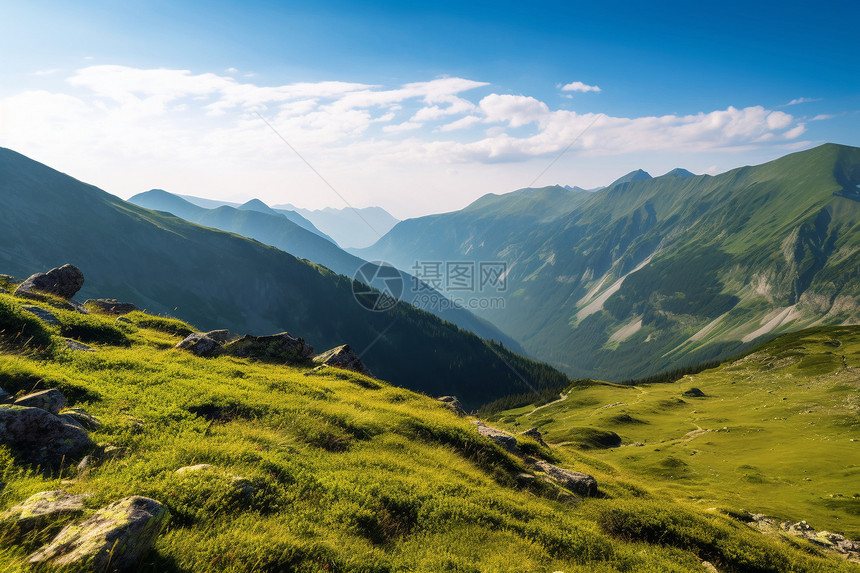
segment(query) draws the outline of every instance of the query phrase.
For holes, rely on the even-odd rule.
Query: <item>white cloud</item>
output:
[[[784,106],[790,106],[799,104],[812,102],[821,101],[821,98],[813,98],[802,97],[796,98],[783,105]]]
[[[393,125],[388,125],[383,127],[383,131],[387,133],[398,133],[408,131],[412,131],[423,127],[423,123],[419,123],[410,121],[399,124]]]
[[[600,92],[602,91],[600,87],[596,85],[589,85],[584,83],[580,81],[575,81],[570,83],[563,86],[561,91],[586,92]]]
[[[819,121],[832,119],[836,117],[836,115],[832,114],[819,114],[810,119],[810,121]]]

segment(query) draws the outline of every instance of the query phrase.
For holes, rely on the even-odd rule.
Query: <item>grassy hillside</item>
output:
[[[818,328],[785,335],[736,360],[670,384],[633,385],[628,387],[599,382],[573,387],[562,400],[538,409],[528,406],[494,415],[500,424],[512,428],[537,426],[548,440],[571,452],[588,451],[589,455],[618,467],[624,474],[642,476],[657,491],[695,503],[698,507],[724,506],[796,520],[805,519],[819,529],[843,532],[850,537],[860,537],[860,416],[860,326]],[[684,395],[693,388],[700,389],[704,396]]]
[[[94,314],[87,316],[55,310],[61,324],[52,328],[27,317],[20,300],[0,293],[0,386],[13,393],[26,393],[35,388],[56,388],[103,423],[91,435],[95,442],[116,447],[111,456],[79,473],[73,459],[47,472],[27,465],[6,444],[0,444],[0,509],[5,510],[37,492],[62,488],[72,494],[89,494],[83,516],[54,519],[22,537],[10,527],[0,527],[0,570],[31,571],[27,556],[52,538],[62,524],[81,518],[125,495],[144,495],[162,502],[171,514],[170,524],[139,563],[139,571],[347,571],[678,572],[704,570],[703,559],[725,572],[831,572],[860,570],[813,547],[761,534],[721,511],[705,511],[651,486],[653,475],[636,476],[569,447],[544,449],[532,443],[531,452],[596,477],[604,497],[581,500],[533,475],[523,461],[478,434],[475,426],[432,399],[355,373],[268,364],[227,357],[203,359],[172,348],[187,325],[142,314],[129,315],[129,323]],[[80,337],[94,352],[69,351],[58,332],[72,322],[88,326]],[[27,345],[16,334],[23,322],[40,338]],[[207,463],[210,469],[176,474],[178,468]]]
[[[194,225],[175,217],[136,206],[8,150],[0,150],[0,270],[20,278],[68,263],[78,266],[86,277],[79,298],[110,297],[131,302],[154,313],[168,314],[190,321],[202,329],[227,328],[236,333],[266,334],[287,331],[304,338],[320,352],[345,343],[350,344],[374,373],[403,386],[433,394],[457,394],[468,408],[512,392],[521,392],[540,383],[523,380],[487,341],[403,302],[387,312],[370,312],[355,301],[351,279],[246,238]]]
[[[762,165],[737,169],[717,176],[626,178],[592,194],[556,188],[529,190],[483,198],[462,211],[404,221],[373,247],[359,254],[403,265],[422,259],[504,261],[509,269],[504,308],[477,311],[516,338],[531,355],[558,365],[571,375],[614,380],[648,375],[671,367],[725,357],[738,353],[762,338],[819,324],[857,323],[860,319],[860,205],[856,191],[860,178],[860,149],[828,144]]]

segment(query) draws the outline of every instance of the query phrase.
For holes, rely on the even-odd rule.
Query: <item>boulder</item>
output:
[[[80,289],[84,283],[84,276],[81,270],[69,263],[61,267],[52,269],[46,273],[37,273],[29,277],[16,289],[15,294],[19,296],[25,296],[41,293],[51,294],[68,300],[72,298]]]
[[[441,402],[459,416],[466,416],[467,412],[463,408],[459,400],[456,396],[443,396],[436,399]]]
[[[498,429],[486,425],[482,422],[478,421],[476,423],[479,433],[483,436],[487,437],[502,447],[511,452],[515,452],[517,448],[517,441],[515,437],[508,433]]]
[[[278,334],[263,336],[244,335],[239,339],[228,344],[223,347],[225,353],[232,356],[242,358],[253,358],[267,361],[283,363],[305,363],[315,354],[313,348],[302,339],[293,337],[290,333],[284,332]]]
[[[548,447],[544,440],[542,439],[542,435],[540,431],[536,428],[531,428],[521,433],[521,435],[528,437],[532,439],[544,447]]]
[[[58,464],[65,458],[74,457],[93,445],[87,432],[78,427],[66,423],[56,415],[39,408],[12,406],[0,406],[0,443],[4,443],[15,449],[29,461],[39,464]]]
[[[34,315],[48,325],[56,326],[60,325],[59,319],[51,312],[42,308],[34,306],[22,306],[22,309]]]
[[[61,392],[55,389],[49,389],[29,394],[15,400],[14,405],[29,408],[38,408],[52,413],[57,415],[66,405],[66,398]]]
[[[686,391],[681,394],[685,397],[706,397],[705,393],[698,388],[694,387]]]
[[[220,329],[218,330],[214,330],[204,333],[208,337],[213,340],[219,343],[224,344],[230,340],[231,336],[229,330],[225,329]]]
[[[363,363],[358,355],[353,351],[349,345],[343,345],[338,347],[331,349],[313,358],[313,362],[330,366],[354,371],[368,376],[372,376],[371,372]]]
[[[83,501],[87,496],[83,494],[77,495],[69,495],[63,490],[56,490],[37,493],[31,496],[21,503],[11,508],[0,517],[1,523],[26,531],[42,526],[55,518],[80,512],[84,509]]]
[[[103,508],[81,524],[67,526],[49,544],[30,556],[30,562],[55,566],[73,565],[93,571],[117,570],[122,571],[136,567],[168,520],[168,511],[158,501],[139,496],[133,496],[122,499]]]
[[[554,481],[563,487],[583,497],[594,497],[598,495],[598,486],[596,481],[593,476],[586,474],[563,469],[544,461],[537,461],[534,465],[536,469],[545,473]]]
[[[222,345],[205,333],[192,333],[180,342],[176,344],[175,348],[189,351],[197,356],[206,357],[213,357],[222,354]]]
[[[87,299],[84,304],[86,306],[93,306],[97,308],[102,312],[106,314],[119,315],[123,315],[140,309],[135,304],[127,302],[120,302],[115,299]]]

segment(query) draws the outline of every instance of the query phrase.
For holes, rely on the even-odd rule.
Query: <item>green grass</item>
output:
[[[586,427],[595,432],[616,432],[621,438],[621,447],[589,450],[589,455],[617,467],[622,475],[646,480],[655,491],[686,500],[701,508],[717,507],[768,514],[794,521],[805,519],[817,529],[841,532],[852,538],[860,538],[860,463],[860,327],[826,327],[786,335],[734,361],[671,383],[624,387],[607,384],[572,389],[564,401],[541,408],[524,408],[498,414],[499,423],[510,428],[537,426],[545,433],[545,439],[582,452],[588,445],[569,441]],[[688,397],[681,394],[693,387],[701,389],[706,397]]]
[[[112,317],[91,315],[86,319],[106,329],[111,324],[126,337],[116,345],[110,335],[91,342],[96,352],[74,352],[57,343],[43,356],[10,349],[0,354],[0,385],[21,389],[34,382],[66,390],[72,406],[83,407],[104,423],[92,436],[95,442],[119,446],[120,454],[78,475],[71,464],[49,474],[24,465],[0,444],[0,511],[38,492],[62,487],[71,493],[89,493],[87,513],[129,494],[143,495],[159,500],[171,511],[172,522],[140,564],[140,571],[339,571],[684,572],[697,570],[706,557],[726,571],[846,571],[840,560],[764,537],[736,520],[674,499],[677,493],[651,488],[650,480],[624,472],[596,457],[598,449],[585,454],[570,446],[546,449],[526,439],[528,452],[553,458],[558,465],[595,475],[606,498],[577,502],[543,481],[521,486],[515,475],[528,469],[522,461],[479,435],[474,425],[431,398],[350,372],[281,366],[226,357],[205,360],[172,348],[181,337],[135,315],[132,324],[116,323]],[[62,523],[55,523],[22,538],[0,527],[0,570],[28,571],[26,556],[48,540]],[[177,475],[175,469],[204,462],[213,469]],[[665,526],[669,534],[659,537],[653,532]],[[605,391],[605,387],[588,387],[581,392]],[[614,390],[636,396],[638,390]]]

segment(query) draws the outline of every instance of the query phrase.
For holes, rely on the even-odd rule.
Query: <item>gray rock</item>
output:
[[[119,500],[100,510],[81,524],[66,526],[51,543],[30,556],[30,562],[54,566],[77,565],[92,571],[117,570],[126,570],[137,566],[140,558],[145,554],[168,521],[168,512],[159,502],[145,497],[135,496]]]
[[[463,409],[461,404],[459,400],[456,396],[443,396],[436,399],[443,403],[450,409],[459,416],[466,416],[467,412]]]
[[[0,407],[0,441],[19,451],[21,455],[33,463],[46,464],[58,464],[65,458],[74,457],[93,445],[87,432],[78,427],[67,424],[59,417],[43,409],[9,405]]]
[[[686,397],[706,397],[704,392],[698,388],[693,387],[681,394]]]
[[[83,494],[77,495],[69,495],[63,490],[57,490],[37,493],[31,496],[21,503],[11,508],[0,517],[0,522],[10,526],[16,527],[24,531],[28,531],[37,527],[41,527],[48,522],[60,516],[78,513],[84,509],[83,501],[87,496]]]
[[[222,353],[222,345],[218,342],[208,336],[204,333],[192,333],[180,342],[176,344],[175,348],[189,351],[197,356],[206,357],[211,357],[216,356]]]
[[[94,349],[84,344],[77,341],[71,339],[67,339],[66,344],[67,348],[76,351],[91,352],[95,352]]]
[[[29,277],[16,289],[15,294],[21,296],[26,296],[32,294],[45,293],[57,296],[69,300],[76,294],[84,284],[84,276],[81,270],[69,263],[61,267],[52,269],[46,273],[37,273]]]
[[[357,354],[351,349],[349,345],[343,345],[338,347],[331,349],[313,358],[313,362],[330,366],[358,372],[367,376],[372,376],[370,370],[366,367]]]
[[[243,358],[251,358],[280,363],[306,363],[314,354],[313,348],[302,339],[293,337],[290,333],[284,332],[278,334],[262,336],[245,335],[239,339],[228,344],[223,347],[225,353],[232,356]]]
[[[120,316],[114,321],[126,324],[133,324],[131,320],[123,316]]]
[[[598,486],[596,481],[593,476],[586,474],[563,469],[544,461],[539,461],[535,462],[535,468],[545,473],[554,481],[563,487],[583,497],[593,497],[598,495]]]
[[[474,423],[476,423],[478,431],[481,435],[487,437],[502,447],[511,452],[515,452],[517,448],[517,441],[515,437],[508,433],[498,429],[486,425],[482,422],[479,421]]]
[[[213,469],[212,465],[204,463],[190,466],[186,466],[179,468],[174,472],[178,474],[183,474],[203,471]]]
[[[47,324],[54,326],[60,325],[59,319],[51,312],[42,308],[34,306],[22,306],[22,309],[34,315]]]
[[[223,329],[214,330],[204,333],[208,337],[217,342],[222,344],[226,343],[230,340],[231,336],[229,330]]]
[[[534,440],[541,445],[545,447],[548,447],[544,440],[543,440],[541,432],[536,428],[531,428],[521,433],[522,435],[530,438]]]
[[[123,315],[140,309],[135,304],[127,302],[120,302],[115,299],[89,299],[83,304],[86,306],[88,305],[97,307],[102,312],[106,314],[119,315]]]
[[[80,425],[86,429],[91,431],[96,429],[102,425],[101,421],[84,410],[80,408],[67,408],[61,411],[60,417],[67,419],[73,419]]]
[[[17,406],[42,409],[57,415],[66,405],[66,398],[61,392],[55,389],[49,389],[26,395],[13,402]]]

